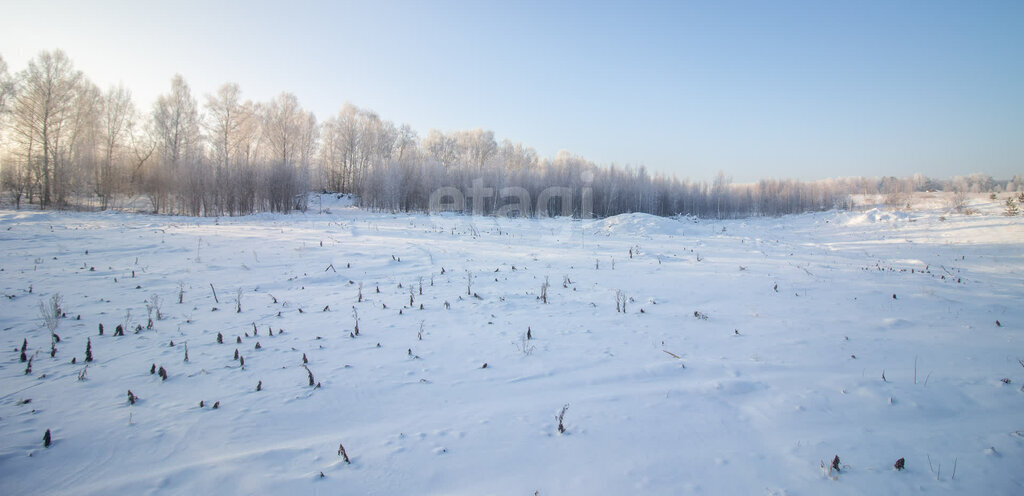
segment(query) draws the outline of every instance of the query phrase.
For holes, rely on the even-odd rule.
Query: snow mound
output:
[[[891,223],[899,221],[906,221],[910,216],[903,212],[883,211],[875,208],[868,211],[859,213],[842,213],[836,221],[842,225],[849,225],[853,226],[860,225],[868,225],[882,223]]]
[[[682,234],[683,223],[676,219],[661,217],[643,213],[629,213],[617,215],[596,221],[591,226],[596,233],[607,235],[622,235],[634,237],[649,237],[655,235],[671,235]]]

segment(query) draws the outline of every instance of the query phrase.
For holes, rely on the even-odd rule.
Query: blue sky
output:
[[[763,177],[814,178],[922,174],[938,177],[983,172],[1002,178],[1024,173],[1024,2],[976,1],[543,2],[525,1],[491,2],[270,2],[0,1],[0,53],[15,72],[42,49],[62,48],[100,87],[123,82],[146,110],[175,73],[182,73],[199,98],[227,81],[240,83],[244,97],[263,101],[288,90],[323,120],[348,101],[426,134],[429,128],[448,130],[482,127],[552,157],[561,148],[603,164],[630,164],[694,179],[710,179],[719,169],[741,182]]]

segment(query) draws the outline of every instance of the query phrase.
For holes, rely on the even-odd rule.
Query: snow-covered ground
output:
[[[940,207],[908,212],[873,210],[719,222],[626,215],[591,221],[507,219],[368,213],[324,197],[331,212],[207,219],[135,215],[0,210],[0,410],[0,494],[1021,494],[1024,490],[1024,363],[1024,220],[1000,216],[1000,202],[976,202],[977,215],[949,214]],[[39,308],[59,292],[63,299],[56,356]],[[147,328],[147,300],[159,296],[162,317]],[[27,376],[19,352],[25,338],[33,369]],[[616,312],[616,291],[626,295],[626,313]],[[169,372],[166,382],[149,372],[154,364]],[[320,388],[310,387],[302,356]],[[840,472],[822,470],[837,455]],[[114,336],[115,326],[128,321],[123,338]],[[566,404],[563,434],[555,418]],[[545,304],[539,297],[545,279],[550,283]],[[907,460],[904,472],[892,468],[898,458]],[[95,361],[83,363],[88,341]],[[352,463],[337,454],[341,442]],[[47,428],[54,444],[42,447]]]

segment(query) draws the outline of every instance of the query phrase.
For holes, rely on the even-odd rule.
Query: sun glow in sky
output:
[[[147,111],[158,94],[168,91],[173,74],[182,73],[199,100],[225,82],[239,82],[245,98],[264,101],[285,90],[293,93],[322,120],[336,112],[346,100],[420,132],[485,127],[498,137],[523,142],[549,158],[562,148],[604,165],[646,165],[648,169],[696,179],[709,179],[720,169],[740,182],[765,177],[815,178],[923,174],[940,178],[982,171],[1001,179],[1024,173],[1024,1],[1001,1],[561,2],[525,1],[503,2],[268,2],[0,1],[0,52],[14,73],[40,51],[61,48],[100,88],[123,82]]]

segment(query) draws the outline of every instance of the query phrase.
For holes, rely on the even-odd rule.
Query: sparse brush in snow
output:
[[[87,363],[93,361],[93,358],[91,344],[91,339],[87,338],[87,345],[85,353],[85,360]]]
[[[128,390],[127,394],[127,398],[130,405],[134,405],[137,399],[138,399],[136,395],[130,390]]]
[[[218,331],[216,340],[218,344],[223,344],[223,336],[221,332],[219,332]]]
[[[258,392],[262,390],[262,381],[260,380],[257,385],[256,387],[256,391]]]
[[[255,349],[259,350],[260,349],[262,348],[261,344],[257,340],[256,346],[255,344]]]
[[[158,370],[158,374],[163,382],[164,381],[168,378],[168,374],[166,370],[162,365]]]
[[[44,434],[43,439],[43,443],[45,448],[47,448],[51,446],[52,442],[52,438],[50,429],[47,429]]]
[[[349,458],[344,447],[340,442],[339,444],[338,455],[342,457],[345,462],[345,463],[349,464],[351,463]]]
[[[527,343],[531,338],[529,328],[527,332],[520,336],[520,341],[517,345],[517,347],[524,356],[529,356],[534,351],[535,347]]]
[[[28,360],[26,352],[27,350],[27,338],[25,338],[21,347],[20,354],[20,361],[24,363]]]
[[[236,344],[240,344],[242,343],[241,336],[236,336]]]
[[[29,376],[32,372],[32,362],[34,358],[34,356],[28,359],[26,368],[24,374]]]
[[[559,414],[555,417],[558,423],[557,430],[559,434],[563,434],[566,430],[564,426],[564,416],[566,412],[569,407],[569,404],[565,404],[562,408]]]
[[[894,467],[897,471],[902,471],[905,467],[905,459],[901,457],[895,462]]]
[[[98,325],[98,333],[101,337],[102,336],[104,331],[103,325],[104,324],[100,323]]]
[[[303,365],[308,363],[308,361],[307,357],[305,353],[303,353],[302,358]]]
[[[48,302],[40,301],[39,308],[40,315],[43,321],[44,325],[52,335],[59,325],[59,321],[62,311],[60,306],[62,302],[62,298],[60,293],[55,293]]]
[[[303,365],[304,368],[307,372],[308,376],[309,386],[314,386],[315,384],[314,376],[313,375],[309,368],[305,365]]]
[[[362,282],[358,283],[357,303],[361,302],[363,298],[362,292],[363,284]],[[379,286],[378,288],[378,294],[379,292]]]
[[[545,305],[547,302],[547,293],[549,285],[548,277],[545,275],[545,280],[541,287],[540,298]]]
[[[156,373],[156,365],[155,363],[151,365],[150,373],[151,375]]]
[[[115,333],[116,335],[124,336],[124,330],[131,328],[132,317],[131,314],[131,309],[126,309],[124,314],[122,318],[122,321]]]
[[[359,333],[359,319],[358,312],[355,306],[353,306],[353,313],[352,313],[354,320],[354,330],[353,335],[358,337]]]
[[[240,367],[243,368],[244,368],[244,362],[245,364],[244,358],[245,357],[240,355],[239,357]]]
[[[241,304],[243,293],[243,289],[239,287],[236,291],[236,313],[241,313],[242,309]]]

